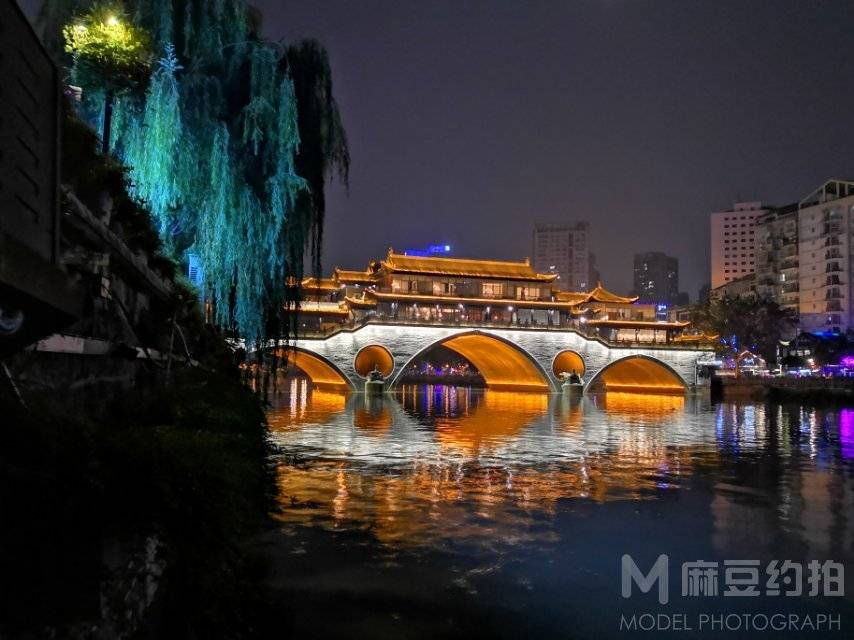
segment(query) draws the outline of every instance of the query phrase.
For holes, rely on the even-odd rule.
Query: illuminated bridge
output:
[[[585,336],[573,329],[537,329],[488,327],[428,326],[376,320],[351,328],[344,328],[325,337],[298,339],[279,353],[300,369],[320,388],[360,391],[367,375],[377,366],[394,388],[409,365],[434,348],[440,345],[455,352],[473,364],[480,372],[489,389],[546,392],[560,390],[560,373],[574,370],[582,376],[586,391],[627,391],[679,393],[707,384],[703,363],[714,358],[711,349],[681,345],[643,345],[619,346],[594,337]]]

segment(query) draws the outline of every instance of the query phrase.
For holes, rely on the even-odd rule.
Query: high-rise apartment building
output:
[[[757,217],[767,212],[762,206],[761,202],[744,202],[735,204],[732,210],[711,214],[711,289],[716,288],[728,282],[755,272],[755,224]]]
[[[660,252],[647,252],[634,255],[633,282],[633,294],[639,296],[640,302],[651,303],[674,304],[679,298],[678,269],[678,259]]]
[[[542,273],[558,273],[557,285],[563,290],[580,291],[588,290],[596,284],[589,281],[590,272],[589,225],[586,221],[572,223],[543,223],[535,225],[533,233],[533,265],[535,270]]]
[[[799,297],[801,331],[828,333],[845,333],[854,328],[854,309],[852,305],[852,276],[854,272],[852,245],[852,233],[854,229],[854,182],[830,180],[799,203],[798,217]]]
[[[772,209],[757,217],[755,230],[756,278],[756,293],[761,297],[773,299],[781,305],[797,313],[799,309],[799,264],[798,203]]]

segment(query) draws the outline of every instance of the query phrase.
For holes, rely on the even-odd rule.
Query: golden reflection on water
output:
[[[552,413],[552,420],[556,427],[566,432],[576,432],[581,429],[583,417],[582,403],[581,399],[575,398],[571,398],[566,395],[560,395],[553,400]]]
[[[517,525],[528,526],[535,513],[553,513],[558,500],[578,498],[596,501],[645,499],[664,484],[658,476],[663,468],[670,473],[687,473],[690,468],[690,453],[678,449],[659,451],[649,448],[641,452],[621,450],[612,456],[595,456],[567,469],[510,471],[496,468],[460,468],[452,465],[418,464],[409,472],[377,474],[346,468],[343,463],[302,468],[279,465],[279,493],[283,510],[281,520],[295,524],[317,524],[370,530],[378,540],[389,543],[419,544],[428,539],[456,537],[461,534],[491,536],[502,530],[514,530],[516,535],[524,535]]]
[[[599,405],[611,415],[625,415],[637,418],[652,419],[676,412],[682,412],[685,408],[685,394],[680,395],[668,394],[646,394],[626,392],[608,392],[598,397]]]
[[[473,456],[510,439],[530,424],[533,420],[547,412],[549,396],[545,394],[486,390],[483,394],[481,401],[472,408],[470,403],[465,404],[467,411],[461,415],[450,415],[446,412],[436,417],[434,423],[437,440],[444,449],[453,450]],[[404,402],[404,409],[408,408]]]
[[[310,381],[305,378],[293,378],[288,381],[287,406],[276,409],[268,412],[267,417],[271,431],[290,431],[297,430],[307,423],[326,423],[335,415],[344,411],[346,407],[347,395],[341,392],[312,389]]]
[[[369,530],[378,540],[391,544],[414,544],[463,536],[493,536],[502,530],[522,539],[542,534],[542,528],[530,528],[538,513],[553,513],[558,500],[581,499],[597,501],[646,499],[692,472],[694,448],[666,445],[656,421],[684,413],[684,397],[614,393],[598,398],[572,399],[559,395],[437,387],[404,387],[398,397],[346,396],[296,387],[285,403],[269,415],[273,435],[312,430],[312,446],[326,449],[309,454],[307,465],[280,464],[277,471],[283,522]],[[592,427],[584,421],[602,413],[610,442],[598,442],[600,435],[584,433]],[[517,449],[534,462],[518,465]],[[382,457],[397,445],[395,456]],[[552,446],[552,450],[539,452],[538,447]]]
[[[353,425],[359,429],[377,435],[381,435],[391,427],[393,423],[393,418],[390,405],[384,397],[359,396],[356,401],[353,411]]]

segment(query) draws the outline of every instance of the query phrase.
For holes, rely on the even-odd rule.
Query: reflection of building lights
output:
[[[512,312],[513,311],[513,307],[508,305],[507,310]]]
[[[581,317],[580,320],[581,323],[583,324],[587,322],[587,318],[585,317]]]
[[[842,457],[846,459],[854,458],[854,410],[848,409],[841,409],[839,416],[839,429],[840,451]]]

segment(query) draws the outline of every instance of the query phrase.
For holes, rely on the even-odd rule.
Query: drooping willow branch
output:
[[[346,138],[332,90],[331,70],[326,52],[316,41],[285,47],[259,37],[260,16],[241,0],[130,0],[112,7],[80,0],[52,0],[44,5],[42,20],[47,39],[88,11],[113,11],[150,36],[153,55],[149,80],[139,91],[124,91],[113,100],[110,151],[129,167],[135,193],[152,212],[165,247],[175,260],[185,263],[190,253],[198,257],[204,278],[201,294],[213,306],[217,323],[252,342],[283,333],[290,326],[283,312],[297,293],[288,284],[302,279],[305,251],[310,250],[312,267],[318,272],[325,210],[324,184],[336,170],[346,182],[350,162]],[[81,111],[94,126],[102,128],[104,89],[71,58],[65,58],[72,79],[85,90]]]

